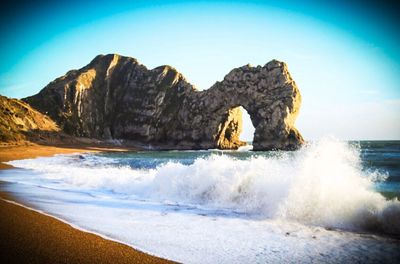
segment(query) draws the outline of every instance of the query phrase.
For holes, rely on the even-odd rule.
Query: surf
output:
[[[380,171],[362,169],[359,147],[331,138],[327,138],[307,145],[297,152],[279,152],[264,154],[253,153],[245,156],[230,155],[229,152],[215,152],[197,157],[193,157],[190,161],[171,158],[142,167],[123,162],[125,156],[111,157],[98,156],[91,154],[77,156],[60,155],[55,157],[13,161],[8,164],[21,168],[32,170],[38,173],[35,179],[40,185],[53,188],[77,190],[88,192],[105,192],[114,196],[160,203],[172,203],[184,206],[195,206],[210,210],[222,210],[256,219],[275,219],[297,222],[308,225],[359,231],[375,231],[393,234],[400,234],[400,203],[396,198],[388,200],[374,189],[374,183],[386,181],[387,173]]]

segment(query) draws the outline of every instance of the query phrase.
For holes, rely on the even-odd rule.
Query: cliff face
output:
[[[11,99],[0,95],[0,142],[18,142],[33,139],[40,140],[41,137],[45,137],[58,132],[59,130],[58,126],[48,117],[33,109],[27,104],[17,99]]]
[[[253,144],[255,150],[270,149],[294,149],[301,145],[304,140],[294,127],[294,122],[300,106],[300,93],[283,62],[271,61],[263,67],[259,66],[255,67],[245,66],[232,70],[222,81],[215,84],[209,89],[204,91],[197,91],[183,76],[170,66],[162,66],[149,70],[132,58],[111,54],[104,56],[97,56],[90,64],[79,70],[74,70],[48,84],[39,94],[23,99],[42,113],[47,114],[60,125],[63,131],[72,135],[103,139],[126,139],[153,145],[157,147],[173,149],[201,149],[214,148],[231,149],[243,145],[239,137],[242,128],[240,106],[244,107],[249,113],[255,129]]]
[[[78,70],[69,71],[66,75],[55,80],[45,87],[39,94],[24,99],[31,105],[42,112],[46,113],[61,126],[64,131],[72,135],[104,139],[132,139],[142,141],[152,141],[158,133],[159,119],[172,118],[179,107],[179,101],[185,89],[191,89],[180,74],[170,67],[166,66],[157,68],[150,71],[144,66],[139,64],[135,59],[116,55],[97,56],[88,66]],[[163,101],[169,101],[168,105]]]

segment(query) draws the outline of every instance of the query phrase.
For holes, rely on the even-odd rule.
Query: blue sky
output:
[[[303,103],[297,122],[297,126],[306,139],[317,139],[326,135],[333,135],[342,139],[400,139],[400,46],[395,9],[388,3],[383,7],[367,1],[336,1],[334,5],[328,1],[233,1],[117,1],[80,2],[74,1],[53,3],[49,1],[32,4],[24,1],[4,9],[0,28],[3,38],[0,51],[0,94],[20,98],[36,93],[48,83],[71,69],[82,67],[98,54],[116,53],[137,58],[142,63],[150,68],[165,64],[173,65],[193,84],[199,89],[207,89],[216,81],[221,80],[231,69],[249,63],[253,65],[263,65],[272,59],[285,61],[303,96]],[[243,138],[251,139],[251,125],[246,118]]]

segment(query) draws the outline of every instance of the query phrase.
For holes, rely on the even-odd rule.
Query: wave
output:
[[[198,205],[216,209],[226,209],[245,214],[250,217],[287,220],[312,225],[360,231],[369,230],[396,234],[400,234],[400,203],[397,199],[389,200],[374,190],[374,182],[386,180],[387,174],[377,171],[368,171],[362,170],[359,150],[354,146],[331,138],[327,138],[307,145],[297,152],[280,152],[272,156],[255,155],[247,159],[239,159],[226,155],[212,155],[195,159],[192,164],[183,164],[176,161],[171,161],[150,169],[137,169],[121,165],[117,159],[86,155],[82,158],[62,155],[51,158],[42,158],[8,162],[13,166],[37,171],[41,180],[61,188],[75,188],[96,191],[109,191],[118,196],[170,203]]]

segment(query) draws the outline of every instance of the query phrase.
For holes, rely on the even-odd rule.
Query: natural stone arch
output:
[[[234,149],[242,144],[239,139],[241,128],[241,114],[238,106],[244,107],[249,114],[255,129],[253,144],[253,150],[288,149],[296,149],[303,143],[303,139],[294,126],[301,102],[300,92],[291,77],[285,63],[274,60],[263,66],[252,67],[248,65],[234,69],[220,82],[215,83],[210,89],[198,91],[178,72],[172,67],[165,65],[150,70],[133,58],[112,54],[98,56],[83,68],[71,71],[51,82],[36,95],[23,99],[28,103],[57,122],[63,131],[76,136],[103,139],[121,139],[128,144],[129,142],[161,149],[199,149],[222,148]]]
[[[301,101],[300,93],[295,83],[288,72],[286,64],[275,60],[263,66],[252,67],[248,65],[232,70],[222,81],[215,84],[209,89],[201,92],[194,91],[190,94],[185,102],[183,109],[190,108],[188,114],[201,113],[201,117],[194,117],[191,127],[196,131],[203,131],[204,138],[210,137],[210,147],[225,148],[236,148],[243,144],[239,139],[242,126],[241,121],[241,110],[237,107],[242,106],[249,114],[255,130],[253,141],[253,150],[285,149],[296,149],[303,143],[303,139],[295,127],[294,123],[298,113]],[[230,129],[229,138],[224,137],[227,128],[237,128]]]

